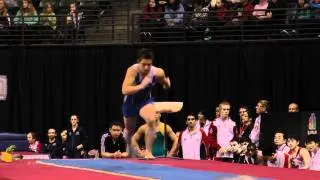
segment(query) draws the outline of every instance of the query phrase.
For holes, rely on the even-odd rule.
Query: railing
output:
[[[123,11],[115,11],[116,8],[121,8],[121,2],[124,8],[129,5],[127,0],[117,2],[120,6],[112,6],[116,4],[108,4],[108,6],[98,6],[95,4],[83,4],[83,8],[78,11],[79,18],[73,19],[67,12],[67,8],[63,13],[58,13],[54,16],[34,16],[34,18],[13,16],[0,18],[0,44],[4,45],[11,44],[95,44],[121,43],[125,44],[169,42],[203,42],[226,41],[247,41],[289,39],[320,39],[320,20],[312,16],[306,18],[296,17],[294,12],[300,9],[282,9],[270,10],[273,15],[269,17],[265,16],[252,16],[252,12],[238,11],[223,11],[172,13],[137,13],[131,14],[131,19],[128,8]],[[44,19],[56,19],[56,28]],[[63,10],[59,8],[59,12]]]
[[[231,40],[235,41],[260,40],[298,39],[320,39],[320,19],[317,19],[311,16],[305,17],[297,17],[294,12],[301,10],[299,9],[275,9],[269,11],[273,13],[264,12],[260,14],[266,14],[264,15],[257,15],[261,13],[257,13],[253,17],[252,12],[238,11],[230,11],[202,12],[169,13],[146,13],[134,14],[132,17],[132,22],[133,26],[132,31],[132,36],[136,38],[131,43],[182,41],[196,41],[200,42],[207,41],[226,41]],[[267,11],[265,10],[259,10],[258,12]]]

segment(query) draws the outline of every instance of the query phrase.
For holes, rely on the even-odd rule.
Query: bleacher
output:
[[[21,44],[111,44],[113,43],[122,44],[176,42],[204,42],[227,41],[287,40],[298,39],[319,39],[320,31],[320,24],[319,20],[315,18],[305,19],[299,19],[294,16],[294,12],[299,11],[291,1],[287,3],[287,8],[283,9],[267,9],[282,18],[262,20],[258,18],[249,18],[245,20],[241,17],[236,16],[240,13],[247,13],[242,9],[223,10],[224,15],[223,20],[219,19],[222,14],[216,9],[204,12],[186,11],[183,14],[180,25],[176,27],[167,27],[165,15],[171,14],[175,16],[182,13],[159,13],[159,21],[151,23],[144,18],[152,13],[143,12],[144,0],[80,0],[76,1],[77,9],[80,18],[72,25],[68,21],[68,16],[71,0],[51,0],[57,21],[56,28],[52,28],[48,23],[43,23],[41,19],[54,17],[50,16],[39,15],[43,10],[44,3],[36,0],[32,1],[38,13],[36,17],[40,20],[30,25],[27,18],[21,18],[20,23],[15,23],[16,14],[19,10],[20,3],[16,0],[9,1],[17,4],[8,6],[8,12],[10,16],[10,24],[7,17],[1,16],[0,21],[1,26],[0,31],[0,45]]]

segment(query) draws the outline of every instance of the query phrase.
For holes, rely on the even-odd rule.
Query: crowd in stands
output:
[[[261,33],[267,37],[272,36],[284,35],[291,36],[301,34],[305,36],[317,37],[319,34],[319,24],[320,0],[298,0],[289,3],[287,0],[166,0],[148,0],[143,9],[144,14],[141,20],[141,38],[146,41],[156,37],[157,41],[162,39],[166,41],[168,36],[172,36],[172,40],[208,40],[217,39],[217,37],[222,37],[226,38],[244,36],[253,36],[258,39]],[[312,28],[317,30],[304,30]]]
[[[80,3],[72,0],[21,0],[21,2],[16,0],[0,0],[0,32],[1,42],[9,43],[16,38],[19,40],[22,32],[26,35],[24,39],[30,39],[34,41],[41,39],[46,42],[52,42],[52,40],[61,40],[61,43],[64,43],[63,39],[84,39],[84,25],[83,21],[84,17],[84,13],[80,9]],[[90,21],[86,22],[90,24]]]
[[[158,157],[178,157],[183,159],[204,160],[210,160],[244,164],[264,165],[269,167],[288,168],[307,169],[320,171],[320,140],[318,134],[309,134],[305,140],[305,144],[301,144],[300,137],[280,131],[275,132],[272,146],[272,153],[266,154],[259,148],[260,136],[260,125],[262,120],[261,116],[269,111],[270,108],[268,100],[259,100],[255,108],[255,113],[246,106],[240,106],[239,111],[240,123],[238,124],[229,117],[231,106],[229,102],[225,101],[221,102],[216,109],[214,121],[209,120],[206,111],[201,111],[196,114],[190,113],[186,113],[186,128],[182,131],[178,132],[174,132],[170,126],[161,122],[161,115],[158,111],[156,114],[156,132],[152,149],[153,156]],[[37,139],[35,133],[31,132],[26,136],[29,143],[29,150],[36,153],[47,153],[52,158],[119,158],[136,157],[143,158],[145,155],[144,141],[147,135],[147,125],[145,124],[139,127],[131,139],[131,145],[129,146],[128,139],[124,139],[122,122],[111,122],[108,131],[101,136],[101,145],[100,150],[88,150],[88,137],[84,129],[78,125],[79,119],[77,115],[70,116],[70,128],[61,132],[61,138],[57,138],[57,134],[56,130],[52,128],[48,130],[48,141],[42,145]],[[288,113],[294,113],[299,112],[299,106],[295,102],[288,105]],[[168,136],[172,143],[170,151],[166,148],[168,144],[164,139]]]

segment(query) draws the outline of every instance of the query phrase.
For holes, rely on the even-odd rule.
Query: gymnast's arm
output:
[[[300,150],[300,156],[302,157],[304,164],[304,166],[300,169],[309,169],[310,165],[310,160],[311,162],[310,157],[310,155],[307,149],[303,148]]]
[[[144,156],[142,152],[139,147],[138,142],[141,137],[141,135],[142,137],[145,131],[145,125],[141,125],[143,126],[140,126],[136,133],[133,136],[131,142],[132,149],[133,149],[137,156],[142,157]]]
[[[162,85],[164,89],[169,89],[171,86],[171,82],[169,77],[166,77],[164,70],[160,68],[157,68],[156,71],[156,77],[158,82]]]
[[[142,83],[138,85],[134,85],[135,76],[137,75],[136,69],[135,71],[132,67],[129,67],[127,70],[125,78],[122,85],[122,94],[125,95],[132,95],[138,92],[146,87],[146,85]]]
[[[170,157],[171,157],[176,153],[178,144],[178,138],[175,134],[172,129],[168,124],[166,128],[167,129],[167,133],[170,138],[173,142],[172,147],[168,155]]]

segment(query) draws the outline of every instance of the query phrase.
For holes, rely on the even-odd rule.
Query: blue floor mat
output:
[[[108,159],[88,160],[73,160],[69,159],[67,160],[61,159],[63,160],[41,160],[41,162],[50,163],[57,165],[64,166],[69,166],[99,170],[116,173],[129,175],[140,176],[159,179],[168,180],[178,180],[176,179],[185,180],[206,180],[210,179],[211,180],[215,179],[219,180],[233,178],[234,178],[240,175],[233,174],[208,171],[196,170],[166,166],[167,165],[160,165],[139,163],[133,162]],[[267,178],[256,178],[260,180]]]

